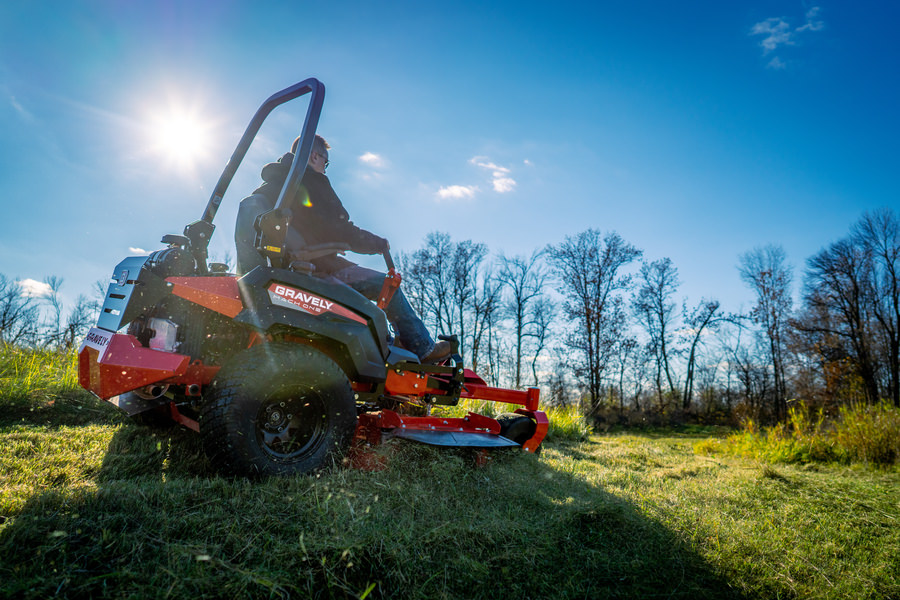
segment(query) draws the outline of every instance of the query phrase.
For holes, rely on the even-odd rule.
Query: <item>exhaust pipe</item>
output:
[[[155,400],[163,396],[167,391],[169,386],[167,385],[153,384],[134,390],[134,393],[139,397],[146,400]]]

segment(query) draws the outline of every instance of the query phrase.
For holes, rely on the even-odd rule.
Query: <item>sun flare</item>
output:
[[[173,110],[165,114],[161,114],[152,119],[151,130],[152,145],[155,153],[163,157],[169,164],[183,168],[190,168],[194,166],[208,155],[211,145],[211,129],[208,123],[201,118],[186,111]]]

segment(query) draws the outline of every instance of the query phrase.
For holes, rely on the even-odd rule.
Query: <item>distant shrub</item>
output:
[[[722,451],[722,444],[721,440],[713,438],[707,438],[694,443],[693,446],[694,453],[700,455],[710,455]]]
[[[591,432],[591,428],[586,419],[581,413],[577,406],[565,406],[561,407],[551,407],[545,410],[549,420],[548,439],[556,441],[559,440],[582,441],[587,439]]]
[[[884,403],[876,406],[858,405],[842,408],[837,418],[830,422],[821,410],[813,412],[802,405],[790,409],[788,421],[761,430],[753,420],[748,419],[740,430],[730,436],[721,444],[694,445],[697,453],[710,453],[721,450],[733,454],[776,463],[838,462],[847,463],[856,461],[880,465],[894,465],[900,457],[900,410]]]
[[[859,406],[841,409],[839,419],[835,424],[833,436],[836,444],[843,448],[854,460],[883,465],[897,463],[900,458],[900,410],[885,403],[874,406]]]

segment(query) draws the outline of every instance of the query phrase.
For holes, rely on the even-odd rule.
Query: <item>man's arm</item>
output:
[[[355,225],[349,219],[349,215],[325,175],[308,172],[303,181],[308,190],[311,206],[298,209],[298,218],[311,220],[308,224],[319,242],[346,242],[352,251],[361,254],[379,254],[388,249],[389,245],[387,240]],[[305,208],[313,209],[305,214]]]

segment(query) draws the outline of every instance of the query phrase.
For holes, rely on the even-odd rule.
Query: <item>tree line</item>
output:
[[[755,247],[738,257],[739,276],[754,294],[754,304],[747,313],[725,312],[716,298],[705,298],[692,305],[677,300],[681,283],[676,265],[666,257],[651,260],[617,233],[589,229],[523,256],[489,255],[487,245],[466,240],[455,243],[447,233],[429,233],[420,249],[400,256],[405,288],[412,304],[429,326],[443,333],[457,333],[470,364],[493,385],[542,386],[546,400],[556,403],[582,402],[589,413],[609,410],[728,419],[746,415],[764,421],[784,420],[792,401],[832,410],[845,403],[889,401],[900,407],[900,223],[893,210],[884,209],[864,214],[846,236],[808,259],[795,289],[795,274],[782,247],[773,245]]]
[[[749,416],[765,422],[785,419],[791,401],[828,409],[852,402],[875,403],[885,399],[900,407],[900,219],[891,209],[866,212],[843,237],[807,259],[798,281],[782,247],[771,245],[754,248],[737,257],[740,277],[754,294],[754,304],[747,313],[725,312],[717,298],[704,298],[692,305],[677,299],[681,282],[676,265],[667,257],[651,259],[617,233],[588,229],[526,255],[491,254],[486,245],[469,240],[455,241],[445,232],[429,233],[418,250],[401,254],[399,263],[408,300],[432,330],[458,336],[467,363],[493,385],[542,387],[544,401],[557,404],[581,403],[587,413],[609,412],[691,416],[712,420]],[[42,298],[30,296],[19,282],[0,275],[0,342],[71,350],[95,322],[104,287],[98,283],[94,298],[80,296],[66,315],[60,298],[61,278],[47,277]]]

